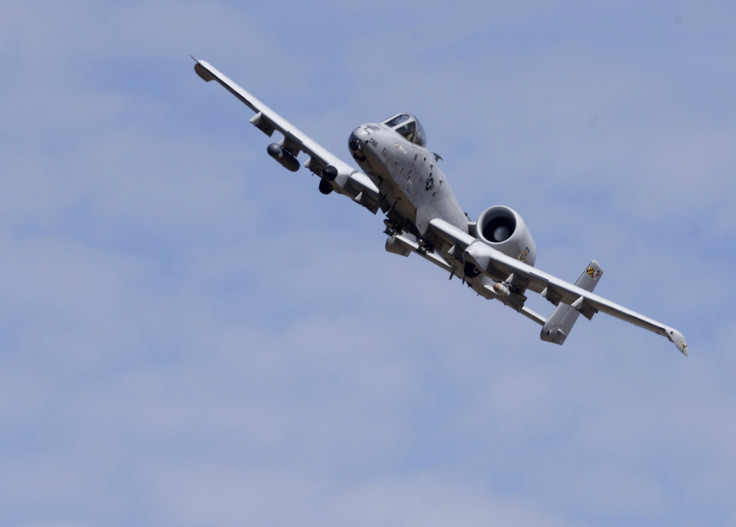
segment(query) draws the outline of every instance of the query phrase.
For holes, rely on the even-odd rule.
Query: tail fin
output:
[[[557,307],[544,325],[541,332],[541,340],[562,345],[568,336],[580,313],[581,312],[569,305],[559,302]],[[574,285],[591,292],[593,291],[604,271],[597,262],[593,259]]]

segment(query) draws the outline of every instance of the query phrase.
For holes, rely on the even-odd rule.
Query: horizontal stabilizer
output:
[[[557,307],[544,325],[541,332],[541,340],[562,345],[570,333],[578,317],[581,313],[590,319],[598,310],[589,307],[582,296],[570,305],[559,302]],[[603,274],[602,267],[593,259],[574,285],[586,291],[592,292]],[[542,294],[552,301],[553,295],[548,295]]]

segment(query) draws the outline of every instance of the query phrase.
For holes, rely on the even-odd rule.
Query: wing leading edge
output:
[[[570,283],[528,265],[496,250],[479,240],[441,219],[435,219],[430,222],[432,230],[442,237],[448,242],[463,248],[466,261],[471,261],[482,273],[497,275],[501,273],[521,279],[528,283],[528,289],[541,294],[555,303],[567,304],[588,318],[592,318],[595,313],[602,312],[666,337],[675,344],[679,351],[687,356],[688,348],[684,336],[677,330]]]
[[[342,161],[259,100],[209,63],[192,57],[195,62],[194,70],[205,82],[216,81],[256,113],[249,121],[270,138],[275,130],[284,136],[281,142],[269,146],[268,153],[290,170],[295,171],[300,167],[295,157],[302,151],[310,157],[303,165],[324,180],[326,184],[341,194],[345,194],[375,213],[379,207],[379,190],[369,177]],[[281,151],[288,160],[278,159]]]

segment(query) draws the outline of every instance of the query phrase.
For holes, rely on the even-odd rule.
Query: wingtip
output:
[[[207,82],[211,81],[215,79],[215,77],[209,70],[206,66],[206,63],[204,64],[200,61],[192,56],[195,61],[194,69],[198,76],[202,79]]]
[[[683,334],[676,330],[672,328],[668,328],[666,329],[668,339],[676,345],[678,349],[684,356],[688,356],[688,347],[687,343]]]

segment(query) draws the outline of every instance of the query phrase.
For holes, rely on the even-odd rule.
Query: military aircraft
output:
[[[362,172],[339,159],[207,62],[195,58],[195,71],[205,82],[215,80],[256,113],[249,121],[270,137],[277,131],[282,137],[279,142],[268,144],[267,153],[287,169],[295,172],[300,168],[299,153],[306,153],[305,167],[319,177],[319,190],[324,194],[335,192],[346,196],[375,214],[380,209],[385,216],[386,251],[404,256],[415,253],[455,276],[485,298],[498,300],[542,326],[541,340],[563,345],[580,314],[590,319],[598,312],[603,312],[668,338],[686,356],[688,347],[684,337],[679,331],[592,293],[603,272],[597,261],[591,261],[574,285],[535,268],[536,250],[535,244],[523,220],[517,212],[507,206],[493,206],[484,211],[475,222],[471,221],[460,206],[445,176],[438,166],[439,156],[426,149],[426,133],[415,116],[405,113],[397,114],[379,123],[364,124],[354,129],[347,140],[350,153]],[[539,293],[556,307],[547,319],[526,306],[526,290]]]

